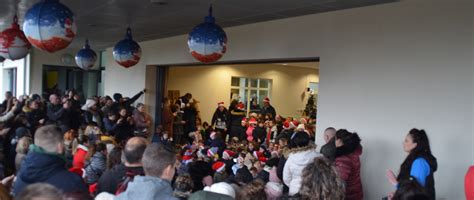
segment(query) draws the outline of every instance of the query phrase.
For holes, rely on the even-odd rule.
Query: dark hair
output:
[[[124,149],[123,152],[125,160],[129,163],[137,163],[141,162],[143,155],[147,146],[147,144],[143,142],[129,142],[134,138],[131,138],[126,144]]]
[[[310,138],[308,134],[305,132],[300,132],[302,131],[298,132],[294,133],[295,134],[291,136],[291,139],[289,143],[289,147],[292,148],[303,147],[308,146],[310,142]]]
[[[235,177],[235,181],[239,183],[246,183],[244,184],[251,182],[253,180],[253,176],[252,175],[246,166],[243,167],[237,170]]]
[[[153,176],[158,177],[162,176],[163,173],[165,169],[171,165],[174,165],[176,161],[176,153],[172,150],[168,148],[165,147],[165,145],[160,145],[156,143],[149,144],[145,151],[143,157],[143,168],[147,176]]]
[[[176,191],[185,192],[192,191],[194,187],[194,184],[192,178],[189,174],[182,174],[177,177],[174,183],[174,187]]]
[[[417,144],[415,148],[411,150],[409,154],[406,158],[402,164],[400,168],[400,172],[397,178],[399,182],[403,180],[404,179],[409,178],[409,174],[408,173],[410,172],[411,166],[415,159],[416,159],[420,157],[426,158],[428,162],[433,158],[434,158],[431,152],[429,141],[428,137],[426,133],[423,129],[419,130],[419,129],[414,128],[409,131],[408,135],[412,138],[413,142]]]
[[[116,165],[121,163],[122,149],[123,148],[116,146],[118,147],[114,147],[108,155],[107,162],[107,169],[110,169]]]
[[[242,187],[240,191],[239,191],[236,199],[239,200],[265,200],[267,199],[265,191],[265,183],[258,179],[257,179]]]
[[[345,152],[354,152],[360,145],[361,140],[357,133],[352,133],[348,131],[345,129],[339,129],[336,133],[336,139],[340,139],[344,143],[343,148],[345,148]]]
[[[417,181],[414,177],[410,177],[408,180],[404,180],[400,182],[399,183],[399,187],[395,193],[392,199],[393,200],[430,200],[430,198],[428,194],[425,190]]]

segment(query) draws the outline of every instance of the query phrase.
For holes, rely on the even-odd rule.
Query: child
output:
[[[254,141],[253,132],[256,126],[257,126],[257,122],[255,118],[251,118],[249,121],[250,126],[247,128],[246,133],[247,141],[251,142]]]
[[[276,138],[278,134],[278,130],[276,125],[273,120],[268,120],[267,122],[267,126],[266,130],[267,134],[266,140],[266,144],[269,145],[272,143],[274,144],[275,142],[275,138]]]
[[[265,141],[266,134],[264,126],[264,122],[261,120],[258,121],[258,126],[254,129],[252,134],[255,141],[259,144],[263,144]]]

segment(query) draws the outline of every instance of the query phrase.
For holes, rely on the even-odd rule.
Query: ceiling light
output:
[[[149,1],[153,4],[161,5],[165,5],[169,3],[168,2],[167,0],[151,0]]]
[[[285,65],[285,66],[289,64],[285,63],[281,64],[284,65]]]

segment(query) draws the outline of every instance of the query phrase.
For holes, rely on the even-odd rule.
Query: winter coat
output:
[[[189,107],[185,107],[183,110],[184,112],[183,117],[183,121],[186,121],[186,123],[184,127],[184,133],[187,134],[188,134],[197,130],[196,124],[197,110],[194,108]]]
[[[84,168],[85,164],[85,159],[88,153],[88,149],[86,146],[80,145],[77,148],[76,152],[73,157],[73,161],[72,165],[74,168],[78,168],[80,169]]]
[[[33,110],[28,109],[24,108],[23,111],[25,115],[28,122],[28,127],[33,133],[39,125],[39,120],[44,119],[46,119],[46,117],[39,109]]]
[[[133,200],[137,199],[144,200],[154,200],[158,199],[163,200],[178,200],[173,195],[173,190],[169,181],[157,177],[145,176],[136,176],[133,181],[128,184],[127,190],[116,197],[115,200]]]
[[[400,172],[397,178],[398,181],[406,180],[410,178],[410,176],[415,177],[418,182],[423,186],[429,195],[431,200],[435,200],[436,198],[434,176],[434,174],[437,170],[437,160],[434,156],[430,154],[431,155],[420,155],[410,162],[405,161],[402,165]],[[402,167],[406,164],[406,165],[410,167]]]
[[[334,136],[329,142],[322,146],[320,152],[327,158],[331,161],[334,161],[336,153],[335,138]]]
[[[105,154],[101,152],[96,152],[92,157],[89,162],[88,164],[85,168],[86,182],[88,184],[92,184],[98,181],[101,175],[105,172],[107,159]]]
[[[175,117],[174,115],[173,124],[173,134],[176,135],[183,135],[184,133],[184,127],[182,123],[181,122],[183,121],[182,117],[182,113],[179,113],[179,111]]]
[[[359,145],[355,150],[351,152],[347,150],[344,146],[336,148],[336,152],[335,165],[339,175],[343,181],[345,181],[346,190],[345,195],[346,193],[346,200],[363,200],[363,191],[360,173],[361,164],[360,159],[362,152],[362,146]]]
[[[218,108],[214,113],[211,122],[211,126],[214,127],[215,125],[215,129],[223,130],[228,128],[229,127],[229,123],[230,117],[228,112],[227,109],[223,109],[225,110],[221,112]]]
[[[267,107],[263,106],[261,110],[261,114],[264,116],[269,113],[270,114],[271,114],[273,119],[275,119],[276,115],[276,112],[273,106],[271,105],[270,105]]]
[[[90,111],[85,111],[83,115],[84,115],[84,124],[88,125],[89,124],[93,123],[93,122],[97,124],[98,127],[102,127],[102,118],[99,112],[96,112],[94,113]]]
[[[103,119],[103,123],[105,130],[108,135],[114,136],[116,133],[117,129],[118,125],[117,127],[117,122],[115,121],[111,121],[109,118],[105,117]]]
[[[309,146],[291,149],[289,156],[285,164],[283,172],[283,180],[285,184],[289,187],[289,195],[294,195],[298,193],[301,186],[302,178],[302,171],[308,164],[313,162],[314,158],[322,156],[321,154],[316,151],[316,145],[310,144]]]
[[[229,119],[230,123],[229,122],[230,130],[231,134],[233,134],[237,133],[241,126],[242,119],[245,117],[246,113],[247,112],[239,110],[235,108],[234,109],[230,109]]]
[[[81,177],[73,173],[68,171],[65,167],[66,164],[64,159],[56,155],[49,154],[45,153],[41,153],[35,150],[31,150],[26,157],[22,164],[15,183],[13,189],[13,193],[17,195],[27,186],[31,184],[38,183],[47,183],[52,185],[66,193],[75,192],[88,192],[88,191]]]
[[[135,132],[147,132],[150,127],[151,126],[146,123],[149,119],[150,122],[150,116],[147,115],[149,114],[138,112],[140,111],[136,110],[133,112],[133,116]]]
[[[258,142],[259,141],[260,141],[259,144],[261,144],[265,142],[266,134],[265,129],[262,127],[258,127],[259,126],[255,127],[255,128],[252,133],[254,140]]]
[[[256,127],[250,126],[249,126],[246,131],[245,134],[246,132],[246,137],[247,141],[251,142],[254,141],[255,138],[253,136],[253,132],[255,128]]]
[[[105,171],[98,181],[97,186],[97,193],[103,192],[107,192],[113,194],[115,194],[117,190],[119,185],[125,178],[127,171],[131,174],[144,174],[143,168],[141,167],[126,167],[125,165],[121,164],[113,167],[112,169]]]

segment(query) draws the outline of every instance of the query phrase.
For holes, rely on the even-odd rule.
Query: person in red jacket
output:
[[[465,189],[466,199],[469,200],[474,200],[474,166],[470,166],[470,167],[465,177]]]
[[[85,159],[87,155],[89,150],[86,144],[87,144],[87,137],[83,135],[80,135],[77,140],[78,140],[78,145],[75,153],[73,157],[73,159],[72,168],[81,169],[83,169],[85,164]]]
[[[344,129],[341,129],[336,132],[336,141],[335,139],[336,148],[335,165],[339,175],[343,181],[345,181],[346,188],[345,195],[346,195],[345,200],[363,200],[363,192],[360,171],[361,166],[360,159],[362,152],[361,140],[357,133],[351,133]]]

